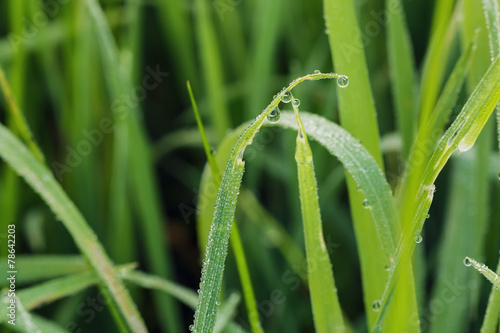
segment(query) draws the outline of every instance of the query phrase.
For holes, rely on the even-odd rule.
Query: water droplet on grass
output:
[[[472,264],[472,263],[469,257],[465,257],[463,262],[465,266],[471,266]]]
[[[390,270],[390,266],[389,265],[385,265],[385,267],[384,267],[386,271],[389,271]]]
[[[417,243],[421,243],[423,239],[424,238],[420,235],[416,236],[415,237],[415,242]]]
[[[289,103],[291,101],[292,97],[292,95],[290,91],[286,91],[281,97],[281,101],[285,103]]]
[[[193,332],[195,327],[193,326],[195,325],[190,325],[189,328],[189,330]]]
[[[368,200],[366,199],[364,199],[363,202],[363,207],[367,209],[370,208],[370,204]]]
[[[295,105],[297,108],[300,104],[300,100],[298,99],[293,99],[292,103],[294,107]]]
[[[377,300],[373,302],[372,305],[372,310],[377,312],[379,311],[381,306],[381,302],[378,300]]]
[[[337,83],[339,87],[344,88],[348,86],[349,82],[348,77],[344,75],[342,75],[337,79]]]
[[[220,306],[219,305],[222,303],[220,301],[216,301],[216,305]]]
[[[267,120],[270,122],[274,122],[272,123],[279,121],[280,117],[280,111],[278,107],[275,107],[267,117]]]
[[[317,69],[317,70],[314,71],[314,74],[321,74],[321,71]]]

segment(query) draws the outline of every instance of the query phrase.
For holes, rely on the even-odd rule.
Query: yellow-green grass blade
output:
[[[253,333],[262,333],[263,331],[261,326],[251,279],[242,243],[236,221],[234,220],[232,232],[231,245],[234,253],[242,287],[248,314],[248,317]],[[191,101],[198,127],[202,140],[206,156],[217,186],[219,188],[222,176],[211,151],[210,147],[198,109],[188,80],[187,86]]]
[[[244,170],[243,154],[245,149],[252,141],[255,135],[271,113],[279,104],[283,95],[300,83],[307,80],[316,80],[330,78],[339,78],[341,75],[330,73],[325,74],[315,73],[297,79],[275,96],[273,100],[242,134],[234,147],[228,160],[219,191],[212,224],[210,229],[200,285],[200,298],[195,315],[193,330],[197,332],[210,332],[214,327],[216,315],[216,304],[220,296],[224,267],[228,248],[229,238],[236,208],[236,204]]]
[[[402,138],[403,144],[403,159],[407,159],[416,135],[417,121],[416,104],[415,100],[416,88],[416,82],[415,65],[413,57],[413,51],[404,13],[404,9],[400,0],[385,0],[385,7],[388,13],[387,40],[387,44],[390,73],[392,80],[391,90],[392,89],[394,105],[399,132]]]
[[[199,55],[202,66],[205,90],[209,103],[208,113],[212,121],[211,123],[219,139],[222,139],[226,131],[230,126],[229,114],[224,93],[224,78],[219,50],[209,7],[208,2],[204,0],[195,0],[196,12],[196,26],[197,38],[200,49]]]
[[[12,328],[18,332],[33,333],[32,327],[30,325],[27,321],[25,315],[29,315],[31,323],[36,327],[43,333],[45,332],[50,333],[66,333],[67,330],[55,322],[45,319],[45,318],[30,312],[23,311],[21,318],[21,322],[16,320],[16,324],[13,328],[9,323],[10,328]]]
[[[409,216],[413,216],[412,223],[405,226],[402,238],[398,246],[397,255],[395,259],[395,269],[390,271],[390,275],[382,299],[382,311],[387,304],[391,296],[402,265],[408,264],[416,244],[416,237],[418,238],[425,222],[435,189],[434,182],[453,152],[457,150],[464,152],[471,148],[492,112],[500,97],[500,82],[498,78],[500,74],[500,58],[497,58],[477,86],[460,113],[452,124],[441,138],[423,173],[421,186],[415,196],[416,205],[414,212],[405,212]],[[379,316],[378,323],[382,324],[383,316]]]
[[[496,328],[500,329],[500,292],[496,288],[492,287],[490,294],[486,311],[480,333],[493,333],[498,332]],[[500,261],[499,261],[496,272],[497,276],[500,275]]]
[[[340,122],[343,127],[358,139],[374,158],[380,169],[384,169],[379,143],[379,137],[377,119],[369,77],[361,33],[355,11],[354,0],[324,0],[323,3],[330,48],[335,70],[346,74],[350,77],[349,87],[344,89],[337,89]],[[363,194],[357,191],[355,181],[347,175],[347,182],[350,206],[360,259],[364,302],[368,325],[371,328],[375,320],[376,313],[372,311],[372,302],[379,297],[383,289],[386,273],[384,266],[388,264],[379,243],[373,241],[373,237],[377,232],[370,212],[363,208],[362,203],[364,199]],[[397,230],[390,230],[391,234],[397,235]]]
[[[128,292],[116,275],[111,262],[97,238],[73,203],[71,202],[47,168],[39,163],[36,159],[4,126],[0,124],[0,156],[42,197],[68,230],[76,244],[98,274],[100,280],[118,307],[123,317],[131,329],[138,332],[145,332],[146,328]]]
[[[300,118],[298,106],[294,103],[297,100],[291,99],[299,129],[296,141],[296,147],[295,158],[297,163],[300,198],[305,239],[305,244],[307,260],[309,288],[311,295],[312,310],[316,331],[321,333],[336,332],[344,332],[345,330],[333,274],[332,267],[324,238],[317,189],[317,183],[314,171],[312,152],[308,142],[307,137]]]

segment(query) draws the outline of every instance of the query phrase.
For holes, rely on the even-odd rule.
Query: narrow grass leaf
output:
[[[499,5],[498,0],[482,0],[482,2],[488,33],[489,42],[491,55],[492,62],[496,57],[500,56],[500,9]],[[500,149],[500,105],[497,105],[497,109],[496,113],[497,119],[497,129],[499,149]]]
[[[233,221],[231,244],[233,250],[241,282],[248,314],[248,317],[253,333],[262,333],[263,331],[261,326],[256,302],[249,271],[242,243],[236,221]],[[195,116],[202,140],[208,162],[217,185],[219,188],[222,176],[214,158],[211,152],[207,137],[205,133],[204,128],[190,85],[188,80],[187,86]]]
[[[291,99],[299,129],[296,141],[296,151],[295,155],[298,171],[299,191],[304,229],[306,253],[307,259],[309,288],[311,295],[312,310],[316,331],[321,333],[336,332],[344,332],[345,329],[330,260],[324,238],[317,189],[317,183],[314,171],[312,152],[308,143],[307,137],[301,121],[298,108],[295,104],[295,99]]]
[[[465,266],[471,266],[474,268],[492,283],[495,288],[500,292],[500,276],[490,269],[484,264],[482,264],[478,262],[474,259],[469,257],[465,257],[464,262]]]
[[[216,311],[216,303],[220,296],[221,287],[230,234],[236,208],[236,204],[244,170],[243,154],[245,149],[252,141],[255,135],[271,113],[276,112],[276,108],[280,102],[283,95],[298,84],[306,80],[316,80],[330,78],[339,78],[341,75],[330,73],[325,74],[315,73],[297,79],[281,91],[266,108],[250,125],[239,138],[230,155],[222,180],[218,195],[212,224],[210,229],[200,285],[200,298],[194,319],[193,331],[198,332],[212,331],[215,323]]]
[[[497,58],[477,86],[458,116],[439,141],[435,150],[427,165],[422,178],[422,184],[415,196],[416,203],[414,212],[408,212],[413,218],[412,223],[405,226],[402,239],[399,245],[395,262],[396,274],[391,271],[383,296],[382,306],[386,306],[388,297],[392,294],[395,283],[399,275],[399,266],[409,262],[416,244],[415,239],[421,232],[432,200],[435,189],[434,182],[453,152],[457,149],[463,151],[470,149],[492,112],[500,97],[500,82],[498,78],[500,74],[500,58]],[[382,318],[378,317],[378,324],[381,325]]]
[[[398,125],[403,141],[403,159],[407,158],[416,135],[416,128],[417,118],[415,96],[416,91],[415,87],[416,83],[415,65],[413,57],[413,51],[404,13],[404,9],[400,0],[385,0],[385,8],[388,9],[387,44],[389,64],[392,81],[391,86]]]
[[[480,333],[496,333],[497,325],[500,329],[500,313],[500,293],[492,287],[489,298],[487,307],[486,312],[481,329]],[[500,261],[499,261],[496,272],[497,276],[500,275]]]
[[[25,284],[36,282],[65,275],[85,271],[90,267],[88,265],[81,256],[63,255],[44,255],[30,256],[20,255],[16,257],[16,268],[24,273],[19,275],[16,278],[16,285],[21,286]],[[5,271],[0,274],[0,286],[7,286],[8,282],[7,277],[9,276],[6,271]],[[1,262],[7,262],[7,258],[0,258]]]
[[[123,316],[132,330],[139,332],[145,332],[146,328],[128,292],[116,275],[110,261],[101,244],[97,241],[97,237],[89,227],[80,213],[63,191],[48,169],[39,163],[33,155],[29,153],[26,149],[4,126],[0,124],[0,156],[10,164],[14,171],[24,178],[27,183],[42,197],[68,230],[80,250],[88,260],[97,273],[104,286],[108,289],[110,295],[118,306]]]
[[[21,136],[32,152],[38,160],[42,163],[45,161],[43,154],[38,146],[26,120],[16,100],[9,84],[6,77],[2,67],[0,65],[0,87],[5,97],[7,104],[8,108],[7,108],[11,115],[14,123]]]

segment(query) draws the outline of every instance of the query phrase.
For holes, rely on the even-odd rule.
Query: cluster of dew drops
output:
[[[300,100],[293,97],[290,91],[285,91],[281,97],[281,102],[286,103],[292,102],[293,105],[297,107],[300,105]],[[278,107],[276,106],[270,113],[267,117],[267,121],[274,123],[280,120],[280,111]],[[339,87],[344,88],[348,86],[349,82],[348,77],[344,75],[342,75],[337,78],[337,83]],[[322,73],[318,70],[314,70],[314,74],[320,74]]]

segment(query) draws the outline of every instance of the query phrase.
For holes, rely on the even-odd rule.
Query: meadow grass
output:
[[[318,2],[169,0],[10,1],[0,2],[0,159],[0,258],[5,264],[12,251],[7,238],[8,226],[16,225],[16,296],[8,296],[7,269],[0,271],[1,331],[44,332],[88,331],[159,332],[500,332],[500,162],[500,16],[498,0],[421,1],[395,0],[326,0]],[[97,294],[103,305],[89,321],[81,312]],[[7,322],[10,298],[17,303],[16,328]]]

